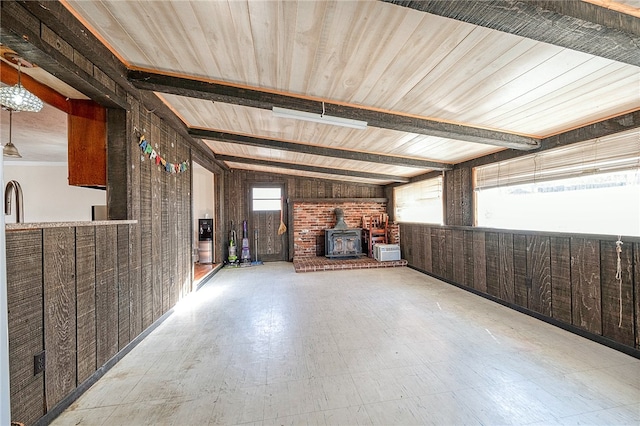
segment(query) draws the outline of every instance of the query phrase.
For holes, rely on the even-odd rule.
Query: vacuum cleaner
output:
[[[247,220],[243,220],[243,237],[242,241],[241,260],[241,266],[251,266],[252,261],[251,260],[249,245],[248,231],[247,224]]]
[[[233,220],[231,223],[231,228],[229,238],[229,245],[228,264],[231,266],[238,266],[239,263],[237,253],[237,238],[235,230],[233,228]]]

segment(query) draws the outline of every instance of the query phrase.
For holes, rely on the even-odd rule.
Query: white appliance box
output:
[[[401,260],[400,248],[398,244],[375,244],[373,248],[374,254],[374,258],[379,261],[392,261]]]

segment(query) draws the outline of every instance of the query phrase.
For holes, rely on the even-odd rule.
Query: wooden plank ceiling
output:
[[[129,79],[138,87],[154,91],[186,123],[194,137],[201,138],[228,167],[382,184],[398,182],[508,148],[532,151],[551,137],[640,110],[640,7],[636,1],[444,1],[179,1],[100,1],[64,0],[64,4],[130,68]],[[272,116],[272,106],[322,113],[323,101],[326,114],[369,121],[365,131]]]

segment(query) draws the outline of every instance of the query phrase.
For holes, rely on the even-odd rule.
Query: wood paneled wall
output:
[[[352,183],[341,181],[327,180],[239,170],[233,170],[225,175],[224,190],[223,215],[225,220],[222,226],[222,232],[223,238],[222,245],[217,251],[215,262],[222,262],[227,255],[227,247],[230,222],[234,222],[236,231],[240,229],[243,220],[247,219],[250,215],[248,202],[251,185],[257,183],[266,183],[283,184],[285,192],[284,196],[285,200],[292,198],[312,198],[316,199],[349,198],[384,198],[384,186]],[[285,224],[290,229],[293,223],[292,211],[285,201]],[[289,260],[292,260],[294,249],[293,232],[288,232]],[[259,229],[259,235],[267,234],[267,229]]]
[[[401,251],[410,266],[456,284],[490,296],[510,306],[520,308],[541,318],[562,323],[593,336],[604,337],[603,341],[634,349],[640,349],[639,305],[640,285],[640,238],[625,238],[621,255],[622,281],[616,279],[617,263],[616,238],[549,233],[493,230],[464,227],[455,227],[414,224],[401,224]]]
[[[108,193],[117,191],[115,200],[126,194],[126,204],[113,211],[124,212],[138,223],[133,224],[40,229],[31,231],[10,231],[7,235],[7,272],[9,285],[11,398],[13,420],[30,425],[51,410],[157,319],[173,307],[178,300],[192,291],[191,236],[191,171],[171,175],[151,160],[138,147],[139,134],[144,132],[146,138],[167,161],[174,163],[190,160],[190,148],[182,138],[157,116],[145,110],[134,98],[130,98],[131,107],[126,114],[115,115],[126,119],[122,126],[127,131],[111,133],[108,148],[127,163],[125,167],[114,167],[109,174]],[[34,375],[34,356],[44,350],[46,354],[46,372]]]
[[[13,420],[31,425],[53,408],[137,335],[137,325],[130,320],[136,316],[136,305],[132,304],[129,283],[129,246],[117,241],[128,241],[133,224],[50,228],[7,232],[7,253],[11,406]],[[45,371],[34,374],[34,356],[45,351]]]
[[[445,224],[449,225],[470,226],[474,225],[473,184],[473,170],[467,166],[463,168],[457,168],[444,174]]]
[[[192,290],[191,237],[191,170],[177,174],[169,174],[149,159],[138,147],[140,133],[144,134],[155,150],[171,163],[191,162],[191,147],[205,145],[189,138],[185,125],[153,94],[135,89],[126,79],[126,67],[96,39],[59,3],[51,2],[50,7],[30,9],[29,3],[2,2],[3,19],[9,25],[6,34],[26,56],[107,109],[107,178],[106,187],[110,219],[134,219],[136,224],[12,231],[7,234],[7,266],[10,318],[9,324],[12,420],[32,425],[117,353]],[[34,374],[34,356],[46,349],[46,372]],[[200,164],[208,168],[220,169],[211,156],[204,155]]]

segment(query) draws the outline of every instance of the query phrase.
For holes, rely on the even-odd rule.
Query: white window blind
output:
[[[640,169],[640,130],[636,129],[606,137],[574,144],[568,146],[550,150],[476,168],[476,190],[510,186],[526,183],[532,183],[571,178],[589,174],[596,174],[635,169]]]
[[[394,188],[395,220],[403,222],[432,223],[442,224],[443,220],[442,180],[442,176]]]

